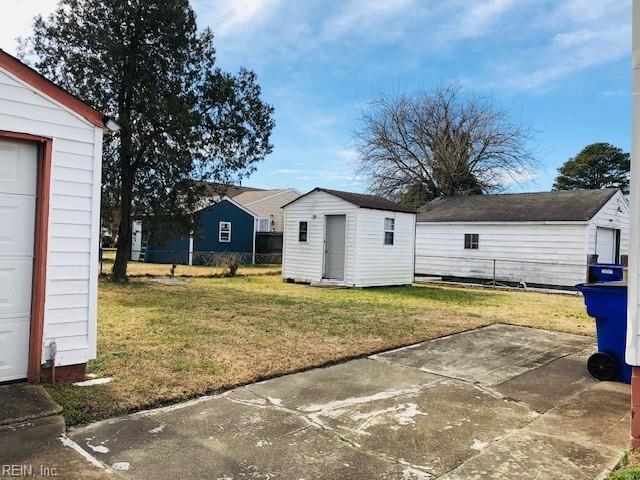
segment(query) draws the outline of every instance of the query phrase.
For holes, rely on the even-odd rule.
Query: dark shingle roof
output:
[[[507,222],[530,221],[587,221],[593,217],[618,190],[614,189],[603,189],[601,190],[586,190],[509,194],[459,196],[437,199],[432,201],[418,209],[417,222]]]
[[[379,196],[340,191],[322,188],[317,187],[309,192],[286,204],[281,208],[283,208],[310,194],[314,192],[321,191],[333,195],[357,206],[362,208],[409,213],[416,213],[415,209],[407,207]]]

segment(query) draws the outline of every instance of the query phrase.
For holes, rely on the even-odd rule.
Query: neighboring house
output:
[[[324,283],[358,287],[412,284],[414,276],[414,260],[415,210],[377,196],[360,194],[317,188],[284,205],[283,280],[310,283]]]
[[[256,215],[232,199],[225,196],[223,199],[212,205],[196,212],[196,220],[198,227],[191,236],[186,236],[179,238],[164,238],[161,232],[144,231],[144,224],[139,225],[142,230],[141,236],[148,238],[145,255],[145,261],[155,263],[206,264],[212,262],[211,253],[216,252],[231,252],[243,254],[243,261],[249,263],[255,262]]]
[[[300,192],[294,189],[276,189],[272,190],[259,190],[247,191],[240,193],[232,199],[249,209],[258,216],[258,232],[282,232],[284,214],[282,206],[294,200],[300,196]]]
[[[219,184],[219,183],[206,182],[204,185],[204,195],[196,209],[197,210],[207,207],[221,200],[225,197],[233,199],[242,193],[256,191],[263,191],[265,190],[252,187]]]
[[[84,377],[86,361],[96,357],[96,337],[101,175],[103,132],[117,129],[117,125],[83,102],[0,49],[0,382],[23,379],[35,382],[49,375],[51,362],[55,361],[57,379],[71,379]],[[56,353],[53,359],[51,354],[54,343]]]
[[[241,240],[240,233],[234,236],[234,241],[232,245],[217,245],[209,240],[203,241],[207,236],[212,235],[211,225],[207,224],[202,233],[205,237],[194,247],[196,251],[204,251],[203,248],[212,249],[207,251],[220,251],[238,248],[248,248],[243,243],[252,242],[252,248],[248,250],[233,250],[242,253],[252,252],[252,262],[256,253],[266,254],[273,259],[280,257],[282,241],[281,237],[283,212],[281,207],[301,195],[295,189],[281,189],[263,190],[250,187],[226,186],[211,184],[206,184],[207,192],[206,198],[201,202],[202,208],[197,211],[202,212],[222,201],[227,200],[232,201],[236,208],[242,207],[253,216],[255,224],[255,231],[243,230],[242,235],[247,235],[247,240]],[[159,250],[178,252],[184,251],[186,239],[174,239],[163,245],[161,241],[154,241],[153,247],[155,255],[148,255],[144,252],[150,251],[147,245],[151,240],[147,232],[143,232],[143,221],[135,220],[132,224],[131,260],[138,261],[142,259],[149,262],[171,263],[172,259],[167,254],[159,255]],[[227,195],[220,197],[219,192],[226,191]],[[257,241],[257,246],[253,245],[253,241]],[[177,263],[189,263],[181,260]]]
[[[586,280],[588,256],[597,254],[599,263],[618,263],[628,251],[629,207],[621,192],[615,189],[593,190],[491,195],[459,196],[434,200],[418,210],[416,241],[416,275],[427,275],[468,279],[492,279],[496,277],[496,281],[571,287]]]

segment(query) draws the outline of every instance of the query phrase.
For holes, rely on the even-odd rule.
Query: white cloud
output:
[[[584,70],[623,58],[629,54],[630,46],[631,26],[627,24],[609,27],[592,29],[583,29],[555,34],[547,48],[542,48],[536,55],[531,57],[528,64],[517,62],[511,65],[512,71],[510,75],[503,75],[502,85],[519,90],[531,90],[545,88],[561,78],[578,73]]]
[[[45,16],[51,13],[55,8],[57,0],[2,0],[2,14],[0,17],[0,48],[12,54],[16,54],[17,42],[17,37],[26,36],[31,32],[34,16],[41,14]]]
[[[335,150],[334,155],[338,158],[345,160],[349,164],[355,164],[358,159],[358,154],[356,150],[352,148],[344,148]]]
[[[241,35],[246,31],[254,28],[269,20],[281,4],[280,0],[233,0],[229,1],[213,0],[192,0],[193,7],[199,14],[199,23],[201,27],[205,24],[212,27],[217,37],[234,36]]]
[[[330,15],[323,28],[323,34],[328,38],[335,38],[336,36],[349,35],[366,31],[373,33],[373,29],[379,34],[383,34],[388,25],[385,25],[383,29],[378,28],[383,23],[388,22],[390,18],[396,18],[408,13],[409,8],[415,8],[414,0],[352,0],[344,3],[343,7]]]
[[[464,8],[461,18],[456,18],[456,23],[450,26],[453,30],[453,38],[460,39],[474,38],[485,34],[501,20],[502,16],[511,10],[515,5],[515,0],[487,0],[479,2],[474,2]]]
[[[575,23],[582,22],[597,22],[604,18],[609,17],[613,14],[624,13],[628,11],[630,6],[630,2],[618,0],[565,0],[557,2],[555,10],[553,10],[550,16],[550,20],[560,23],[567,22]]]
[[[345,181],[355,184],[361,184],[356,175],[343,168],[333,170],[324,169],[320,170],[312,168],[306,169],[295,168],[293,169],[286,168],[284,169],[278,169],[274,170],[274,173],[296,177],[295,180],[307,182],[312,181],[326,182]]]

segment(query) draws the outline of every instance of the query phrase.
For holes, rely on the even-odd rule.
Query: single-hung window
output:
[[[224,221],[220,221],[222,222],[219,222],[219,242],[226,243],[232,242],[231,241],[231,222]]]
[[[260,218],[256,220],[257,226],[257,231],[260,232],[268,232],[270,229],[270,220],[267,218]]]
[[[298,241],[301,242],[307,242],[308,234],[308,222],[306,221],[302,221],[300,222],[299,223],[299,232]]]
[[[464,248],[467,249],[478,249],[479,247],[479,234],[465,234],[464,241]]]
[[[394,245],[394,240],[395,218],[385,218],[384,225],[384,245]]]

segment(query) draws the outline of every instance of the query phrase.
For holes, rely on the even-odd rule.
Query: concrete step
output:
[[[0,426],[10,425],[58,414],[62,413],[62,407],[53,401],[44,388],[40,385],[36,385],[25,383],[18,383],[0,386]]]
[[[16,423],[0,427],[0,465],[5,464],[21,464],[35,452],[41,452],[47,449],[46,447],[53,442],[59,442],[58,438],[65,433],[65,423],[62,415],[54,415]]]

